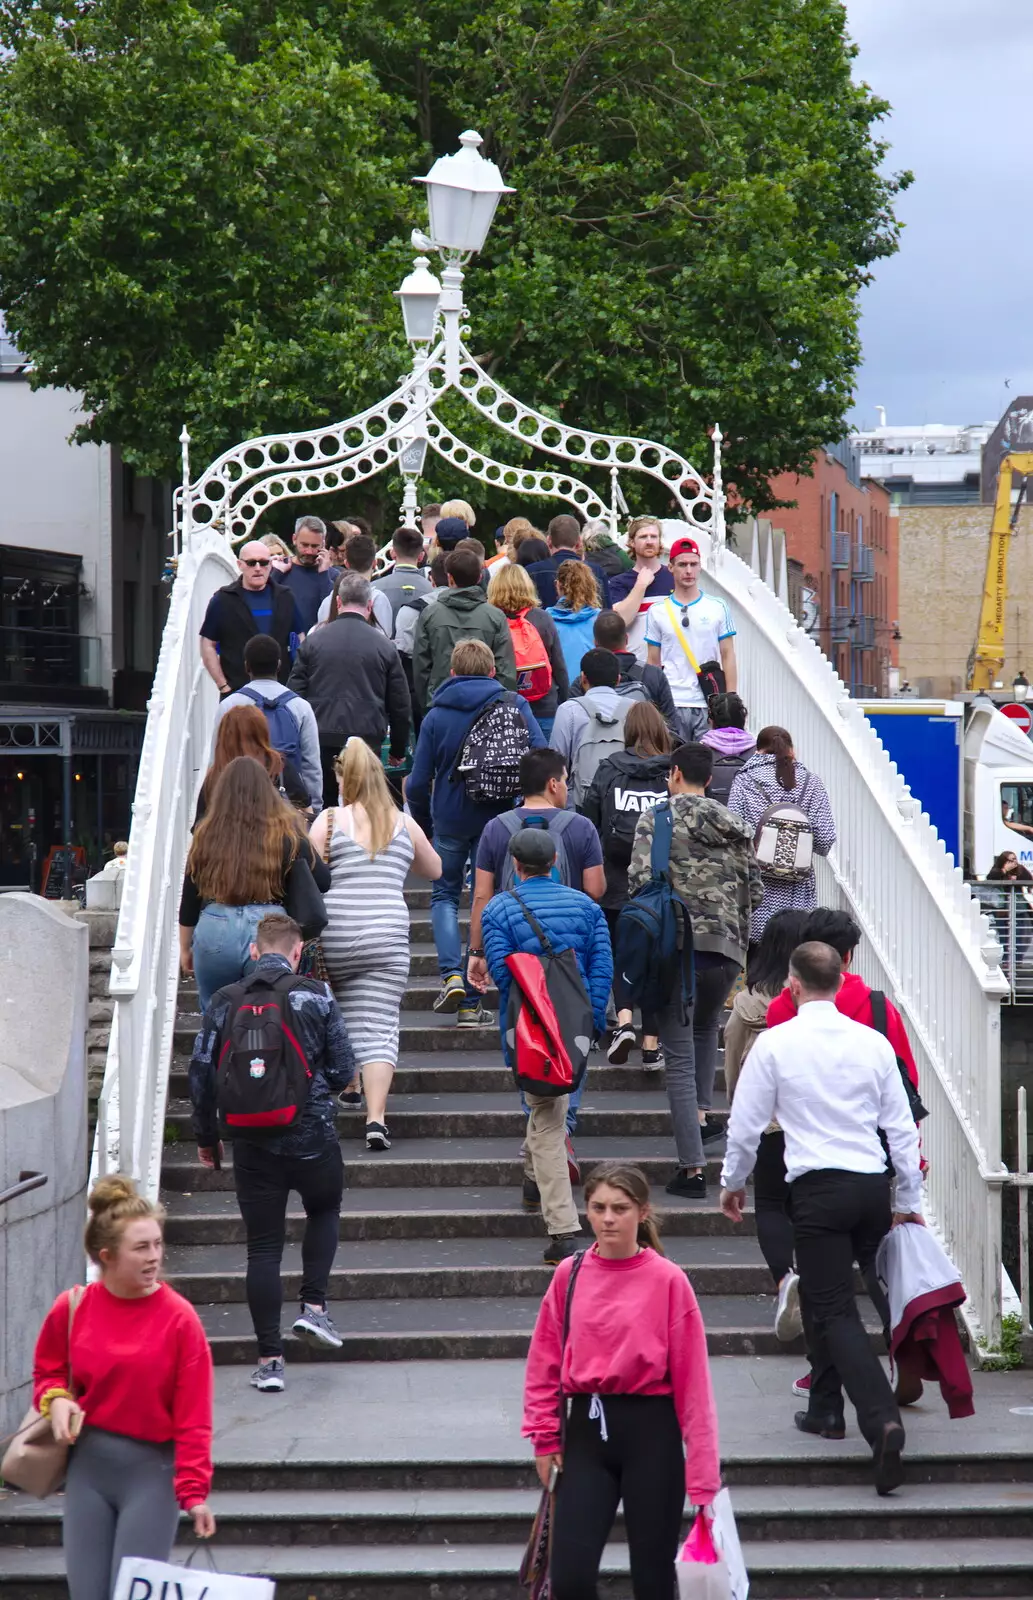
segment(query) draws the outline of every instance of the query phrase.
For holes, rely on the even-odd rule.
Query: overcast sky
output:
[[[1033,209],[1029,202],[1033,166],[1033,3],[1021,0],[846,0],[850,31],[859,48],[854,74],[892,103],[892,115],[883,125],[892,147],[886,163],[891,170],[911,168],[916,182],[897,202],[904,227],[899,254],[876,266],[876,282],[862,294],[863,364],[858,374],[853,422],[864,427],[876,424],[875,405],[885,405],[889,423],[965,423],[998,417],[1011,394],[1033,393]]]

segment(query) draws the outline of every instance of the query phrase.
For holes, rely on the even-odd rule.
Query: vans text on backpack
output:
[[[219,1114],[227,1132],[273,1134],[295,1126],[307,1103],[312,1074],[306,1055],[289,1022],[288,996],[295,987],[321,992],[324,986],[288,971],[273,979],[255,973],[226,990],[229,1003],[223,1045],[216,1067],[216,1098]]]
[[[814,841],[812,824],[805,808],[813,785],[813,774],[808,774],[798,803],[784,800],[770,804],[761,815],[755,831],[754,842],[755,855],[763,878],[772,882],[792,884],[806,880],[813,869]],[[771,796],[754,781],[754,788],[767,800]]]
[[[510,838],[525,828],[538,828],[549,833],[556,848],[556,858],[549,875],[552,879],[565,885],[580,888],[580,883],[572,885],[569,862],[563,837],[576,815],[575,811],[557,810],[547,819],[539,815],[523,816],[518,809],[502,813],[497,820]],[[512,890],[515,879],[514,860],[507,847],[501,872],[494,886],[494,892],[499,893]]]
[[[652,877],[619,909],[614,940],[614,968],[626,985],[630,1004],[656,1016],[665,1009],[680,985],[684,1015],[694,996],[695,978],[691,920],[687,909],[671,887],[668,875],[674,821],[670,805],[666,803],[654,807],[654,832],[651,855]],[[679,948],[679,923],[682,930],[682,948]]]
[[[506,965],[512,975],[506,1019],[506,1037],[516,1085],[526,1093],[550,1098],[568,1094],[578,1087],[584,1075],[595,1029],[592,1007],[572,948],[556,953],[540,923],[515,888],[509,891],[541,946],[542,955],[519,951],[506,957]]]
[[[301,738],[299,724],[288,708],[291,702],[300,697],[288,688],[275,698],[267,698],[250,686],[246,686],[236,691],[262,710],[267,722],[270,742],[273,747],[300,772],[302,768]]]
[[[574,805],[580,806],[588,792],[597,770],[602,761],[625,750],[624,725],[632,704],[627,700],[622,700],[610,711],[601,711],[588,702],[587,697],[580,702],[589,719],[574,753],[569,781]]]
[[[515,616],[507,618],[516,664],[517,692],[531,704],[547,696],[552,687],[553,677],[547,650],[538,629],[530,622],[527,613],[530,608],[525,608]]]
[[[532,747],[528,728],[520,709],[520,695],[507,690],[500,699],[494,701],[474,718],[458,752],[451,775],[454,780],[463,781],[469,800],[482,803],[501,802],[514,799],[519,792],[519,762]]]

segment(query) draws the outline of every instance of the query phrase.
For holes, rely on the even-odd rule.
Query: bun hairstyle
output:
[[[605,1185],[620,1190],[637,1206],[646,1212],[639,1222],[636,1241],[641,1245],[652,1249],[660,1255],[664,1255],[655,1218],[650,1210],[650,1188],[644,1173],[637,1167],[629,1163],[611,1162],[596,1166],[584,1183],[584,1197],[587,1204],[597,1189]]]
[[[165,1209],[139,1194],[134,1183],[130,1178],[117,1174],[100,1179],[94,1186],[88,1198],[89,1219],[86,1227],[84,1241],[86,1251],[91,1260],[99,1266],[101,1251],[117,1252],[125,1227],[134,1220],[154,1219],[163,1227],[165,1216]]]

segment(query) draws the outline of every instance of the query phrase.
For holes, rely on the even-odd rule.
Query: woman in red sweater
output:
[[[526,1374],[523,1434],[532,1440],[539,1478],[547,1486],[554,1468],[559,1469],[550,1571],[552,1600],[595,1600],[600,1562],[619,1504],[623,1500],[634,1600],[671,1600],[685,1494],[695,1508],[709,1506],[720,1486],[718,1439],[704,1328],[696,1298],[683,1270],[664,1257],[650,1211],[648,1182],[637,1167],[614,1163],[597,1167],[585,1184],[585,1202],[596,1243],[589,1251],[561,1263],[543,1300],[531,1343]],[[562,1339],[568,1284],[576,1267],[567,1342]],[[561,1446],[561,1408],[570,1398],[565,1444]]]
[[[82,1292],[69,1326],[69,1290],[59,1295],[40,1331],[34,1360],[34,1404],[50,1420],[56,1439],[71,1444],[62,1524],[70,1600],[109,1600],[124,1555],[167,1561],[175,1538],[180,1506],[190,1513],[197,1537],[212,1537],[216,1522],[206,1502],[211,1481],[212,1361],[205,1335],[194,1308],[158,1278],[163,1254],[163,1210],[138,1194],[130,1179],[114,1176],[98,1181],[91,1193],[84,1247],[102,1274]]]

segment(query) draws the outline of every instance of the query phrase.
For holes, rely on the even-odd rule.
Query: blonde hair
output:
[[[483,640],[471,638],[458,641],[453,649],[450,660],[450,669],[456,676],[491,676],[495,666],[494,654],[490,648]]]
[[[261,535],[260,541],[275,555],[290,559],[292,552],[281,537],[273,533]]]
[[[627,548],[631,551],[635,535],[644,528],[651,526],[656,528],[662,545],[663,533],[660,521],[656,516],[641,515],[631,519],[627,525],[626,534]]]
[[[341,805],[359,805],[366,814],[370,830],[369,853],[373,858],[387,848],[395,834],[398,815],[398,810],[393,799],[380,761],[361,737],[351,736],[334,762],[339,785]]]
[[[518,564],[511,563],[494,574],[490,581],[487,592],[487,601],[510,616],[528,607],[538,606],[540,602],[535,586],[526,569]]]
[[[449,518],[458,518],[462,520],[471,528],[476,524],[476,513],[466,501],[461,499],[453,499],[447,501],[441,506],[439,515],[441,520]]]
[[[529,537],[545,537],[530,522],[526,517],[516,517],[510,519],[504,526],[502,532],[505,545],[515,553],[523,541]]]
[[[555,581],[557,592],[566,600],[573,611],[579,611],[586,608],[598,608],[600,603],[599,593],[594,575],[585,562],[575,559],[571,559],[563,561],[557,571]]]
[[[84,1234],[85,1251],[94,1263],[101,1265],[101,1251],[117,1253],[126,1225],[137,1220],[154,1219],[162,1228],[165,1220],[165,1209],[139,1194],[133,1181],[122,1175],[112,1175],[99,1179],[88,1196],[89,1219]]]

